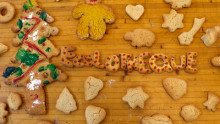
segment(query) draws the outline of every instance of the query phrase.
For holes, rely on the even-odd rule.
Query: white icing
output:
[[[33,81],[34,73],[33,71],[31,74],[30,72],[30,83],[27,84],[27,88],[30,90],[32,90],[39,89],[39,88],[41,84],[41,80],[39,79],[34,79]]]

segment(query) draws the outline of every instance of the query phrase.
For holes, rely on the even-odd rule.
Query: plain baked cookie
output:
[[[0,2],[0,23],[4,23],[8,22],[13,19],[14,15],[15,15],[15,9],[13,5],[7,2]],[[2,13],[2,10],[4,10],[5,8],[6,12],[4,16]]]
[[[0,43],[0,54],[1,54],[8,51],[8,46],[4,45],[5,44]]]
[[[192,0],[165,0],[166,3],[171,4],[171,8],[177,10],[182,9],[184,7],[190,7],[191,5]]]
[[[143,91],[142,87],[138,86],[140,87],[133,88],[129,88],[127,89],[127,93],[122,99],[123,101],[128,103],[132,109],[136,108],[138,106],[143,109],[144,107],[144,105],[145,101],[149,99],[149,95]]]
[[[58,99],[56,103],[56,109],[57,109],[65,113],[65,114],[69,114],[72,110],[73,111],[77,110],[77,108],[75,100],[72,95],[67,88],[64,88]]]
[[[213,57],[211,60],[212,65],[216,66],[220,66],[220,56],[216,56],[218,57]]]
[[[0,103],[0,124],[5,124],[6,122],[6,116],[8,115],[8,111],[6,110],[7,104],[4,103]]]
[[[54,123],[50,121],[43,120],[41,121],[40,121],[36,124],[54,124]]]
[[[97,124],[101,123],[104,119],[106,115],[106,113],[104,109],[100,107],[92,106],[94,105],[89,105],[86,109],[85,111],[85,115],[87,124]]]
[[[209,110],[212,110],[214,112],[216,110],[216,106],[219,104],[220,100],[219,96],[211,92],[208,92],[208,97],[207,101],[202,104]]]
[[[156,37],[155,39],[155,34],[149,30],[147,29],[136,29],[132,32],[128,32],[124,35],[124,39],[129,41],[133,41],[131,43],[132,46],[137,47],[135,46],[140,47],[144,46],[148,47],[151,47],[155,41]]]
[[[98,94],[99,92],[103,87],[103,82],[99,79],[95,78],[91,76],[90,76],[85,80],[84,84],[85,96],[85,100],[88,100],[86,101],[94,99]]]
[[[186,121],[194,121],[198,118],[200,114],[200,110],[193,105],[186,105],[184,106],[183,106],[181,111],[180,114],[182,118]]]
[[[171,121],[170,117],[167,116],[162,114],[155,114],[151,116],[146,116],[142,118],[141,123],[142,124],[173,124],[172,119]]]
[[[125,11],[126,9],[126,12],[132,19],[136,21],[143,15],[144,11],[144,7],[141,5],[137,5],[135,6],[131,5],[127,5]]]
[[[21,96],[17,93],[11,92],[13,93],[10,93],[7,99],[8,104],[9,108],[15,110],[19,110],[17,109],[21,106],[22,102]]]
[[[203,40],[204,44],[208,47],[215,43],[220,36],[220,26],[217,25],[217,26],[212,27],[206,30],[205,32],[206,34],[201,37],[201,40]]]
[[[181,98],[185,93],[186,95],[187,89],[187,85],[186,81],[176,78],[167,78],[165,79],[164,79],[162,83],[164,88],[169,95],[169,96],[175,100],[177,100]]]

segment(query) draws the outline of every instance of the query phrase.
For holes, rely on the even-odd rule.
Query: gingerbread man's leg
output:
[[[79,22],[77,30],[77,34],[80,39],[83,40],[87,39],[89,36],[89,23],[90,23],[88,19],[83,19],[86,17],[82,17]]]
[[[100,19],[96,21],[91,21],[90,24],[90,38],[94,40],[100,40],[103,36],[105,34],[106,28],[105,22],[101,19]]]

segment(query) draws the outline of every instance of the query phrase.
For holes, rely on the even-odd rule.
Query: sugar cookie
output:
[[[8,2],[0,2],[0,23],[5,23],[10,21],[14,18],[15,14],[15,9],[13,5]],[[6,11],[5,15],[2,14],[2,10],[6,10]]]
[[[120,53],[118,56],[120,57],[121,63],[121,69],[123,70],[127,70],[127,62],[128,58],[132,57],[131,56],[131,54],[124,53]]]
[[[196,65],[197,61],[193,59],[195,58],[192,58],[198,56],[198,53],[196,52],[188,52],[187,55],[187,63],[186,70],[185,71],[189,73],[195,73],[199,70],[196,68],[191,67],[195,65]]]
[[[13,93],[10,93],[7,99],[7,101],[9,108],[14,110],[18,110],[22,103],[22,101],[21,96],[17,93],[11,92]]]
[[[93,64],[96,68],[105,68],[105,65],[100,63],[100,54],[98,50],[97,49],[94,53]]]
[[[5,44],[0,43],[0,54],[1,54],[8,51],[8,46],[4,45]]]
[[[218,57],[214,57],[211,59],[211,63],[215,66],[220,66],[220,56],[216,56]]]
[[[8,115],[8,111],[6,110],[7,104],[3,103],[0,103],[0,122],[1,124],[5,124],[6,122],[6,116]]]
[[[105,66],[108,71],[114,72],[118,71],[118,70],[120,66],[120,61],[118,57],[119,56],[114,55],[110,55],[112,56],[107,57],[105,62]]]
[[[89,67],[93,66],[93,59],[92,55],[85,55],[84,58],[84,65]]]
[[[186,121],[193,121],[197,120],[197,119],[201,113],[200,110],[193,105],[186,105],[182,107],[180,114],[182,118]]]
[[[206,30],[205,32],[206,34],[201,37],[201,40],[203,40],[204,44],[208,47],[215,43],[218,38],[219,36],[220,38],[220,26],[215,26],[213,27],[212,27]]]
[[[192,0],[165,0],[166,3],[171,4],[171,8],[177,10],[181,9],[185,7],[190,7],[191,5]]]
[[[85,113],[85,115],[87,124],[100,124],[104,119],[106,115],[106,113],[104,109],[100,107],[92,106],[94,105],[90,105],[86,108]]]
[[[139,68],[138,58],[139,57],[135,56],[134,55],[133,60],[130,58],[128,58],[127,62],[127,66],[128,72],[132,72],[134,70],[138,70]]]
[[[144,7],[143,6],[139,4],[139,5],[134,6],[132,5],[127,5],[125,11],[126,9],[126,12],[132,19],[136,21],[140,19],[139,18],[143,15],[144,11]]]
[[[155,114],[151,116],[146,116],[142,118],[141,123],[142,124],[173,124],[173,123],[170,117],[167,116],[162,114]]]
[[[211,92],[208,92],[208,97],[207,101],[202,104],[209,110],[214,111],[212,112],[216,111],[216,106],[219,104],[220,100],[219,96]]]
[[[71,59],[75,57],[77,55],[73,52],[77,49],[75,47],[71,46],[64,46],[66,47],[62,47],[61,50],[61,62],[64,66],[69,67],[73,67],[73,61],[68,60]]]
[[[174,70],[180,70],[185,68],[186,66],[186,57],[187,56],[184,55],[180,56],[180,62],[181,60],[180,65],[177,65],[175,59],[175,58],[176,57],[172,56],[170,61],[171,65]]]
[[[147,69],[146,66],[148,62],[149,64],[149,62],[144,60],[144,59],[149,58],[151,57],[151,53],[147,52],[143,52],[145,53],[141,53],[139,56],[139,72],[142,73],[150,73],[153,71],[151,69]]]
[[[73,65],[77,67],[84,67],[85,66],[84,57],[83,55],[76,55],[73,59]]]

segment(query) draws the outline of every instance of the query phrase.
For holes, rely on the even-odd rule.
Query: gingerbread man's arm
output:
[[[76,19],[81,18],[81,17],[83,14],[83,10],[85,10],[84,7],[86,5],[80,5],[76,7],[75,7],[73,11],[73,17]]]
[[[115,21],[115,17],[111,9],[106,7],[105,8],[105,12],[104,19],[106,23],[110,24],[114,22]]]

